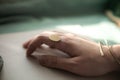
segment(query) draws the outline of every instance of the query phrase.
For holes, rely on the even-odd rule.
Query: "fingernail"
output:
[[[30,55],[26,54],[26,57],[31,57],[33,55]]]

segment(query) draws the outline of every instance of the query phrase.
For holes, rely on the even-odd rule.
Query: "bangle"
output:
[[[110,48],[108,45],[108,48],[110,53],[116,62],[120,65],[120,61],[119,58],[116,57],[114,53],[112,47],[114,46],[110,46]]]
[[[113,46],[109,46],[108,43],[108,42],[109,41],[105,40],[104,41],[106,45],[107,47],[108,45],[108,48],[109,52],[116,62],[116,63],[120,65],[120,59],[118,58],[117,57],[114,53],[113,48]],[[99,41],[100,49],[101,56],[104,56],[104,53],[102,47],[102,43],[100,42]]]
[[[120,65],[120,61],[114,54],[114,52],[112,48],[113,48],[113,46],[109,46],[108,43],[108,41],[104,39],[105,44],[108,46],[108,50],[111,55],[117,63],[118,64]]]
[[[103,43],[99,42],[99,48],[101,56],[104,56],[103,47],[102,49],[102,44]]]
[[[104,56],[104,54],[102,46],[103,43],[101,42],[99,42],[99,48],[101,56]],[[108,42],[105,38],[104,41],[105,43],[108,47]]]

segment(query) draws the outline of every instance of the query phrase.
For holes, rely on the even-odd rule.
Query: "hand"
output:
[[[99,44],[96,43],[92,41],[81,37],[70,33],[65,33],[54,31],[50,31],[52,32],[44,32],[38,35],[26,42],[25,42],[23,46],[27,49],[27,51],[26,53],[28,57],[37,49],[35,48],[39,48],[42,44],[46,44],[47,45],[51,48],[55,48],[64,52],[70,56],[69,58],[60,57],[49,55],[42,55],[39,57],[39,61],[41,65],[48,67],[60,69],[68,71],[79,75],[86,76],[99,76],[115,70],[119,67],[118,66],[114,61],[110,54],[109,54],[107,46],[102,46],[104,54],[104,56],[101,56],[100,53],[99,48]],[[61,40],[57,42],[55,42],[51,40],[48,38],[51,34],[56,34],[60,36]]]

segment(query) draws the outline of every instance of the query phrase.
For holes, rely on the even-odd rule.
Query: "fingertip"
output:
[[[26,57],[31,57],[31,55],[28,55],[26,52]]]
[[[32,54],[31,50],[28,49],[26,52],[26,57],[31,57],[31,52]]]
[[[26,57],[32,59],[36,59],[36,57],[32,55],[26,55]]]
[[[29,45],[32,40],[31,38],[30,40],[29,40],[24,43],[23,44],[23,48],[27,49]]]
[[[22,45],[24,49],[27,49],[27,47],[25,43]]]

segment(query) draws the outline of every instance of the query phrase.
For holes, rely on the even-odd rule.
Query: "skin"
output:
[[[48,32],[44,32],[32,38],[23,44],[23,46],[26,50],[26,53],[27,57],[30,57],[34,51],[38,48],[40,48],[41,45],[44,44],[48,45],[50,48],[54,48],[60,50],[64,52],[70,56],[69,58],[55,56],[49,55],[42,55],[38,57],[37,57],[40,64],[46,67],[61,69],[67,71],[74,73],[78,75],[87,76],[100,76],[108,73],[114,71],[118,70],[119,66],[115,61],[109,52],[109,51],[108,47],[103,45],[102,47],[104,54],[104,56],[101,56],[99,49],[100,49],[99,44],[92,41],[76,35],[75,34],[59,32],[55,31],[46,31]],[[48,38],[51,34],[58,34],[60,36],[61,40],[57,42],[55,42],[51,40]]]

